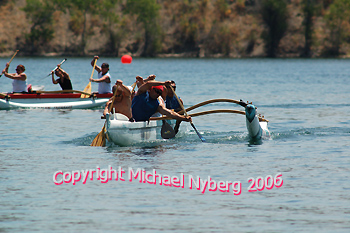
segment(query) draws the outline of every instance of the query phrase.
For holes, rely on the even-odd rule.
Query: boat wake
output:
[[[275,132],[271,133],[271,139],[274,140],[283,140],[296,138],[301,137],[306,137],[313,136],[317,137],[334,136],[349,136],[350,134],[350,128],[334,127],[318,127],[316,128],[305,128],[295,129],[287,131]]]
[[[267,141],[278,141],[282,140],[282,141],[313,136],[321,137],[324,136],[335,135],[350,136],[350,128],[332,127],[319,127],[317,128],[308,128],[294,129],[286,131],[277,131],[271,132],[269,137],[263,137],[262,140],[252,140],[249,136],[247,132],[239,131],[220,132],[214,131],[201,131],[202,136],[205,138],[207,143],[222,144],[231,144],[248,143],[248,145],[258,145],[262,144]],[[154,147],[167,145],[170,146],[176,144],[191,144],[202,143],[198,137],[195,131],[191,130],[182,130],[177,134],[175,138],[171,139],[166,139],[132,144],[133,147],[155,148]],[[62,143],[73,144],[80,146],[90,146],[92,141],[99,132],[95,132],[79,138],[76,138],[70,141],[65,141]],[[116,148],[114,147],[121,147],[110,142],[107,142],[107,147]]]

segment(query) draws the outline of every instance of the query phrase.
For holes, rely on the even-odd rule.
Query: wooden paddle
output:
[[[104,125],[100,133],[95,137],[90,146],[96,146],[104,147],[106,144],[106,135],[105,133],[106,121],[105,121]],[[108,113],[110,113],[113,107],[114,102],[115,98],[119,85],[118,83],[117,86],[117,87],[113,95],[112,103],[111,104],[108,110]],[[96,64],[96,61],[95,62]]]
[[[131,86],[132,88],[131,95],[133,91],[134,91],[137,84],[137,81]]]
[[[58,67],[57,65],[46,77],[51,75],[51,72],[56,70]],[[67,59],[66,57],[64,60],[63,59],[59,65],[62,65]]]
[[[54,93],[78,93],[88,95],[92,95],[90,94],[82,91],[74,90],[59,90],[57,91],[35,91],[35,93],[40,94],[49,93],[53,94]]]
[[[89,83],[88,84],[83,91],[84,92],[91,94],[91,82],[89,79]],[[97,60],[98,59],[95,59],[93,68],[92,73],[90,79],[92,78],[94,73],[95,68]],[[91,96],[89,95],[82,94],[80,98],[88,98]]]
[[[20,50],[16,50],[16,51],[12,57],[9,62],[9,66],[10,64],[18,52]],[[3,71],[0,76],[0,78],[3,74]]]
[[[179,104],[184,112],[185,116],[189,116],[188,115],[182,103],[175,92],[171,85],[169,86],[176,97],[178,101]],[[200,138],[202,142],[206,142],[206,141],[203,137],[198,131],[192,122],[190,122],[191,125],[197,134],[199,138]]]

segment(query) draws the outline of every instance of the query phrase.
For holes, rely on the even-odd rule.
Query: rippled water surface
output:
[[[244,115],[214,114],[193,118],[194,124],[208,142],[203,144],[188,124],[182,123],[180,134],[174,139],[124,147],[109,144],[104,148],[88,146],[105,124],[100,118],[103,109],[83,110],[0,110],[0,232],[227,232],[350,232],[350,109],[349,92],[350,60],[326,59],[305,60],[296,59],[134,59],[131,65],[122,65],[119,58],[101,58],[98,63],[109,62],[113,81],[120,79],[129,86],[133,83],[136,75],[156,74],[158,80],[175,80],[177,84],[177,93],[188,107],[209,99],[222,98],[240,99],[253,102],[258,108],[258,112],[268,118],[271,137],[259,143],[248,141]],[[44,78],[63,58],[27,58],[15,57],[9,70],[13,73],[17,64],[24,64],[31,85],[44,85],[46,90],[59,90],[58,86],[51,83],[50,77]],[[103,178],[77,182],[54,185],[53,176],[56,171],[69,172],[88,169],[103,170],[110,166],[117,171],[119,167],[126,171],[122,180],[111,180],[102,184]],[[83,90],[91,74],[90,58],[69,58],[62,67],[70,74],[74,89]],[[136,180],[128,181],[128,168],[133,170],[142,169],[151,173],[155,170],[160,176],[184,177],[184,186],[180,188],[157,184],[141,183]],[[230,186],[230,192],[212,191],[207,187],[204,193],[189,185],[191,178],[205,180],[209,177],[217,182],[222,181],[241,182],[240,195],[235,195]],[[249,185],[248,178],[274,177],[278,174],[282,174],[283,184],[255,192],[248,192]],[[239,106],[227,103],[218,103],[201,107],[192,112],[214,109],[231,109],[244,110]],[[1,92],[12,91],[11,80],[3,76],[0,80]],[[10,58],[0,58],[0,63],[3,67]],[[97,91],[97,83],[92,83],[93,91]]]

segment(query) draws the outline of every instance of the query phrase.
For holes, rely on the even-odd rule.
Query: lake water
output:
[[[157,74],[157,80],[176,80],[178,93],[187,107],[209,99],[228,98],[253,102],[258,108],[258,112],[268,118],[271,137],[259,143],[253,143],[248,140],[244,116],[231,114],[215,114],[192,118],[193,122],[208,143],[202,143],[194,131],[184,122],[177,138],[129,147],[120,147],[110,144],[103,148],[89,146],[94,137],[101,131],[104,121],[100,119],[103,109],[83,110],[18,110],[0,111],[0,232],[241,232],[350,232],[350,226],[350,77],[350,60],[330,59],[134,59],[132,64],[121,64],[120,58],[100,58],[97,63],[108,62],[113,81],[120,78],[127,85],[132,85],[137,75]],[[59,86],[51,84],[51,77],[45,77],[64,58],[26,58],[16,57],[11,64],[9,72],[13,72],[17,64],[25,64],[29,84],[45,86],[45,90],[60,90]],[[113,180],[103,183],[103,177],[77,181],[74,186],[71,182],[55,185],[53,175],[60,170],[68,176],[74,171],[108,169],[110,165],[115,170],[124,169],[123,179]],[[74,89],[83,91],[91,74],[90,58],[69,58],[62,66],[71,76]],[[195,185],[198,176],[202,181],[209,179],[217,181],[230,181],[237,184],[235,193],[230,185],[229,192],[209,191],[209,187],[201,191],[194,186],[190,189],[190,180]],[[137,172],[138,168],[150,173],[155,172],[164,178],[163,184],[140,183],[137,179],[128,180],[128,170]],[[240,106],[227,103],[219,103],[205,106],[192,111],[196,112],[212,109],[231,109],[244,110]],[[166,176],[184,178],[183,187],[166,186]],[[3,76],[0,80],[1,92],[12,91],[11,80]],[[258,187],[261,191],[249,192],[249,177],[259,181]],[[264,178],[271,178],[277,182],[262,186]],[[10,58],[0,58],[1,70]],[[97,92],[97,83],[92,83],[92,90]],[[62,179],[62,174],[58,174],[57,180]]]

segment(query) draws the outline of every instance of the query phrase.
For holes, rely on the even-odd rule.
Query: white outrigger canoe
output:
[[[34,93],[0,93],[0,110],[5,110],[17,108],[34,109],[85,109],[98,107],[103,105],[113,96],[112,93],[106,94],[94,94],[87,98],[81,98],[81,96],[87,94],[80,91],[70,90],[68,91],[38,91]]]
[[[130,122],[126,116],[118,113],[106,114],[106,129],[107,139],[114,144],[121,146],[128,146],[139,143],[156,141],[157,140],[162,140],[161,129],[163,125],[163,120],[165,120],[174,128],[176,121],[163,116],[164,117],[156,117],[150,118],[150,121],[146,122]],[[270,134],[267,126],[268,122],[267,120],[261,117],[257,116],[255,105],[243,104],[245,108],[245,111],[232,110],[228,109],[213,110],[191,114],[188,114],[192,117],[215,113],[232,113],[241,114],[246,116],[246,123],[248,134],[251,139],[258,140],[265,136],[269,136]],[[200,103],[185,110],[189,111],[209,103],[218,102],[228,102],[240,104],[243,102],[229,99],[215,99]]]

